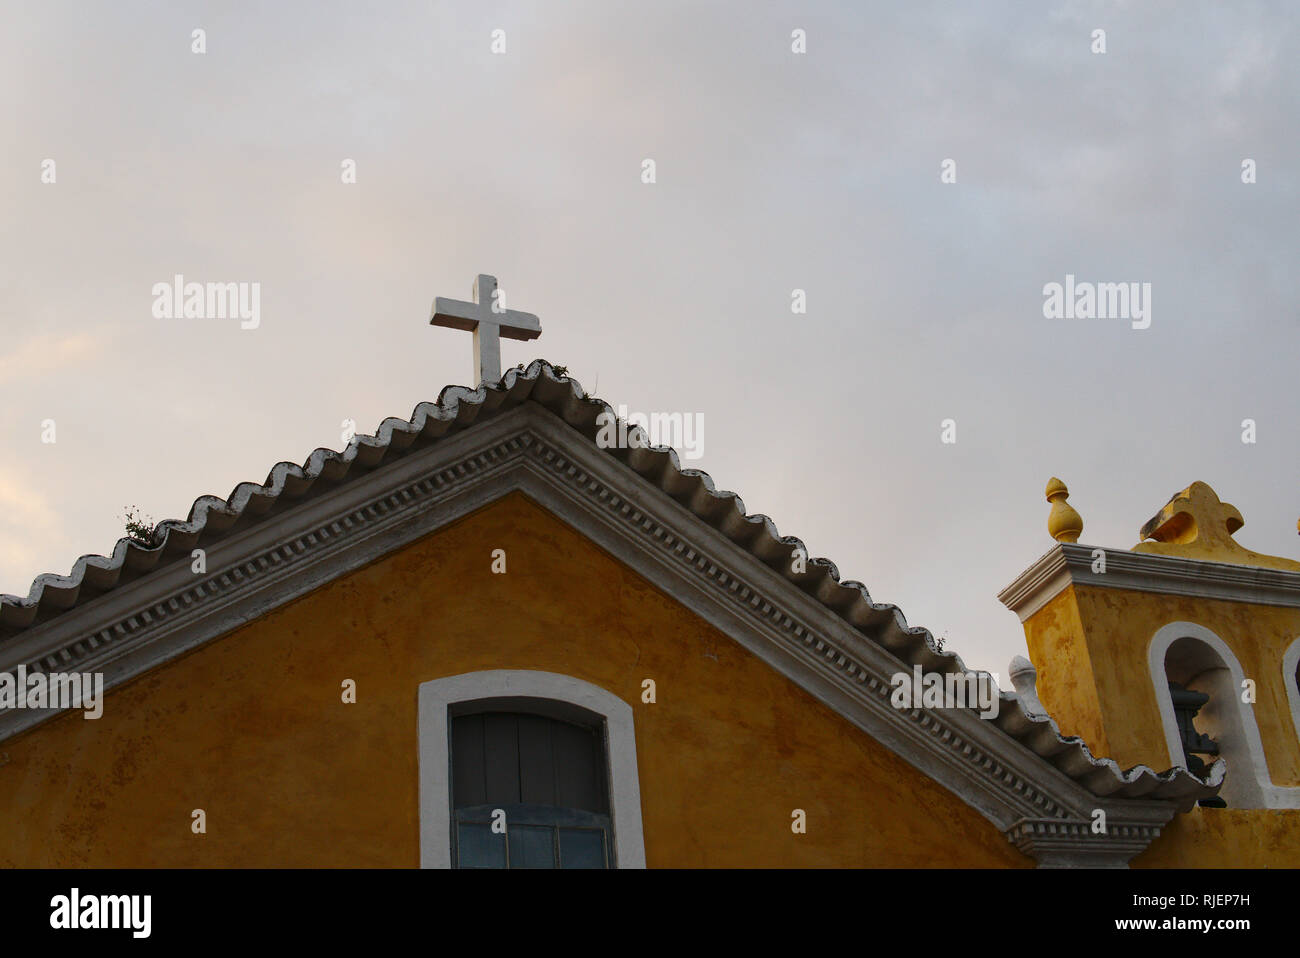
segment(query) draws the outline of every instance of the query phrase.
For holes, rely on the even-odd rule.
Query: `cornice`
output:
[[[1071,584],[1264,605],[1300,608],[1300,572],[1248,566],[1059,542],[999,593],[998,598],[1024,622]],[[1092,571],[1098,549],[1105,554],[1105,572]]]
[[[1007,830],[1008,839],[1020,850],[1037,861],[1041,867],[1125,867],[1129,860],[1143,851],[1160,833],[1162,823],[1135,821],[1109,823],[1104,832],[1095,832],[1091,822],[1065,822],[1047,819],[1024,819]]]
[[[0,643],[0,672],[24,664],[32,671],[100,671],[111,689],[517,490],[537,502],[989,818],[1021,847],[1038,833],[1010,832],[1018,823],[1050,821],[1072,826],[1051,839],[1085,849],[1092,860],[1117,862],[1129,850],[1081,829],[1099,807],[1118,823],[1137,817],[1153,830],[1222,784],[1222,762],[1204,784],[1180,768],[1158,774],[1144,767],[1122,771],[1111,761],[1094,759],[1079,739],[1062,737],[1052,720],[1024,715],[1014,694],[1001,693],[999,717],[985,721],[972,710],[896,709],[890,703],[890,675],[916,664],[938,672],[966,672],[959,656],[936,650],[926,630],[908,626],[896,607],[872,602],[859,582],[841,583],[831,562],[809,558],[807,574],[791,571],[789,558],[803,543],[777,534],[769,518],[747,515],[735,494],[716,492],[706,474],[680,469],[673,454],[659,449],[605,450],[584,436],[594,417],[575,387],[536,363],[528,369],[540,392],[546,374],[554,399],[547,405],[492,397],[492,416],[466,400],[485,391],[455,395],[444,418],[475,424],[419,446],[407,435],[400,455],[386,460],[387,448],[356,453],[341,465],[330,459],[305,477],[277,468],[266,488],[238,491],[244,504],[226,509],[225,535],[205,544],[209,574],[194,576],[182,552],[153,571],[92,598],[81,596],[47,621],[38,621]],[[0,713],[0,741],[26,730],[55,713],[19,710]],[[343,476],[352,467],[360,473],[347,483],[311,485],[330,471]],[[240,524],[242,509],[260,500],[258,520]],[[524,380],[512,370],[503,381],[513,388]],[[186,535],[201,536],[203,522],[193,522]],[[382,442],[397,444],[400,424]]]

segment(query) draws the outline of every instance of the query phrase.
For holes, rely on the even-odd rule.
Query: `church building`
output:
[[[633,428],[606,442],[612,409],[544,360],[501,372],[498,336],[529,340],[541,333],[536,316],[496,308],[495,279],[480,276],[472,304],[438,299],[431,321],[474,332],[480,385],[452,387],[338,452],[318,448],[302,466],[279,462],[262,482],[196,501],[186,519],[161,522],[151,537],[120,539],[111,557],[83,556],[68,575],[40,575],[28,596],[0,598],[0,865],[11,867],[1144,867],[1300,865],[1300,562],[1250,553],[1232,539],[1243,518],[1200,482],[1172,498],[1131,549],[1081,545],[1082,523],[1057,479],[1048,488],[1053,545],[999,595],[1023,623],[1030,657],[1013,662],[1014,689],[955,703],[950,693],[990,681],[823,558],[810,558],[800,541]]]

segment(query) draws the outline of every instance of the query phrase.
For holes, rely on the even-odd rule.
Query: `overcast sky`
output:
[[[129,504],[162,521],[319,446],[339,449],[344,418],[366,434],[453,383],[472,383],[470,334],[427,325],[434,296],[468,297],[475,273],[497,274],[510,306],[540,315],[541,340],[503,343],[504,366],[545,356],[610,404],[704,416],[703,469],[839,570],[941,637],[972,666],[999,672],[1025,647],[1021,625],[995,594],[1050,547],[1044,483],[1061,476],[1086,524],[1081,542],[1125,549],[1172,493],[1203,479],[1246,517],[1237,541],[1256,551],[1297,557],[1300,204],[1300,14],[1293,3],[490,3],[76,3],[3,0],[0,4],[0,442],[0,592],[26,595],[37,573],[67,573],[80,554],[111,552]],[[154,318],[152,286],[178,274],[190,281],[260,283],[260,321]],[[1043,287],[1073,274],[1079,282],[1151,283],[1149,329],[1123,318],[1045,319]],[[792,290],[806,290],[807,313],[792,313]],[[956,421],[956,443],[941,442],[942,420]],[[956,183],[940,182],[943,160],[955,160]],[[1242,420],[1255,420],[1256,443],[1242,443]],[[793,30],[806,31],[806,53],[792,52]],[[1241,182],[1245,159],[1255,161],[1257,183]],[[56,442],[42,443],[43,421],[55,420]],[[643,183],[643,160],[655,160],[655,183]]]

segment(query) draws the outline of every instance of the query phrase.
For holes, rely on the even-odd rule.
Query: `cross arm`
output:
[[[474,309],[474,304],[442,297],[436,297],[431,314],[429,324],[466,331],[473,331],[478,323],[478,319],[470,315]]]
[[[517,340],[530,340],[538,338],[541,333],[540,321],[536,315],[529,313],[509,310],[501,316],[500,333],[502,337]]]

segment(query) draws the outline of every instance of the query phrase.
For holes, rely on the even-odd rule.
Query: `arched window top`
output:
[[[419,689],[421,867],[535,865],[645,867],[632,708],[610,692],[570,676],[531,670],[491,670],[424,682]],[[491,816],[500,809],[513,827],[508,843],[490,829]]]

